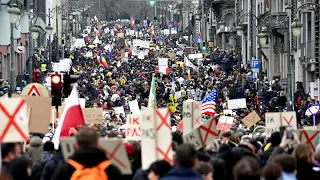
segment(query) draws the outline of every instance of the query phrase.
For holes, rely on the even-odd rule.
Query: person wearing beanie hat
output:
[[[164,160],[160,160],[158,161],[157,161],[151,164],[149,168],[149,172],[148,177],[149,180],[158,180],[162,177],[172,168],[170,164],[166,161]]]

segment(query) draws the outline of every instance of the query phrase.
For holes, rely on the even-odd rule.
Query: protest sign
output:
[[[123,114],[125,118],[125,114],[124,107],[122,106],[118,106],[120,107],[113,107],[114,110],[117,117],[119,118],[120,114]]]
[[[223,110],[223,114],[226,115],[232,115],[233,113],[233,111],[228,109],[224,109],[226,110]]]
[[[203,144],[206,145],[210,143],[215,139],[219,138],[219,134],[216,128],[216,118],[212,118],[211,120],[203,124],[199,127],[200,129],[201,136]]]
[[[252,111],[252,112],[243,118],[242,122],[249,128],[251,127],[261,120],[260,116],[255,112],[257,111]]]
[[[225,131],[229,131],[231,129],[234,118],[232,117],[224,116],[220,116],[216,129],[218,130]]]
[[[142,169],[145,170],[149,168],[151,164],[157,160],[156,149],[157,148],[156,143],[156,130],[154,112],[145,110],[146,111],[142,111],[141,116],[141,153],[143,154],[142,159]]]
[[[240,98],[242,99],[236,99],[228,100],[227,105],[228,103],[228,109],[232,109],[230,110],[236,109],[247,108],[246,99],[244,98]]]
[[[134,101],[129,101],[129,106],[132,113],[133,114],[139,115],[140,113],[139,105],[138,104],[137,100],[132,100]]]
[[[86,124],[98,124],[102,123],[104,119],[103,114],[103,109],[101,108],[82,108],[82,111],[85,121]]]
[[[28,111],[27,103],[25,99],[21,98],[9,98],[7,99],[1,99],[0,102],[0,142],[2,143],[27,141],[29,138],[29,126],[28,128],[29,119],[27,109]]]
[[[312,148],[314,152],[315,150],[315,149],[318,144],[318,137],[320,133],[320,130],[298,130],[299,133],[297,134],[301,143],[309,144],[311,148]]]
[[[168,66],[168,58],[159,58],[158,61],[158,66]]]
[[[169,52],[168,55],[169,59],[174,60],[176,56],[176,53],[172,52]]]
[[[158,160],[162,159],[165,160],[171,164],[173,163],[173,159],[172,158],[173,156],[172,151],[171,124],[170,117],[171,113],[169,109],[167,108],[165,108],[155,109],[156,134],[157,138],[156,142],[157,144],[157,158]]]
[[[203,146],[203,142],[201,138],[200,130],[201,129],[197,128],[195,129],[190,132],[186,134],[184,134],[183,138],[185,143],[189,143],[193,145],[197,150],[201,149]]]
[[[85,108],[86,100],[85,98],[79,98],[79,100],[81,108]],[[65,104],[66,101],[67,103],[68,98],[65,98],[63,105],[64,104]]]
[[[295,112],[279,112],[277,113],[267,113],[265,114],[266,122],[266,135],[269,136],[274,132],[279,132],[279,128],[282,126],[292,126],[292,127],[295,131],[297,128],[297,123],[296,116]]]
[[[184,124],[183,128],[183,132],[186,133],[187,133],[198,127],[202,124],[201,117],[201,102],[183,102],[183,124]]]
[[[266,113],[265,116],[266,131],[265,132],[268,138],[269,137],[270,137],[272,133],[276,132],[280,132],[280,129],[279,129],[281,125],[280,114],[281,113]]]
[[[126,152],[123,144],[121,140],[117,140],[99,139],[99,145],[105,152],[107,156],[116,167],[118,167],[122,174],[124,174],[128,175],[132,174],[131,166]],[[66,160],[71,156],[74,154],[75,150],[76,139],[73,137],[69,137],[67,138],[61,138],[60,141],[62,151],[64,159]]]
[[[141,140],[141,131],[140,120],[140,116],[136,115],[128,115],[127,118],[126,125],[127,123],[126,130],[126,139],[129,140]]]
[[[48,133],[48,129],[50,122],[51,116],[51,108],[52,102],[51,98],[47,97],[27,96],[23,96],[15,94],[11,96],[26,99],[28,106],[31,110],[30,110],[29,131],[35,133],[44,133],[44,134]]]

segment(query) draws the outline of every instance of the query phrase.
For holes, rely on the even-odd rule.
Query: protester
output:
[[[1,170],[3,172],[8,172],[8,167],[12,160],[16,159],[21,157],[23,152],[22,153],[22,148],[21,144],[17,143],[2,143],[1,146],[2,163]]]
[[[214,172],[212,165],[209,163],[200,162],[200,164],[199,162],[195,170],[203,179],[204,180],[213,180],[213,176]]]
[[[171,166],[167,161],[163,160],[159,160],[161,161],[157,161],[151,164],[149,169],[148,178],[150,180],[160,180],[160,178],[162,178],[171,168]]]
[[[78,170],[73,165],[74,163],[69,162],[75,162],[80,165],[84,166],[84,168],[89,168],[96,167],[99,163],[106,162],[108,159],[104,152],[99,148],[98,143],[98,139],[99,137],[96,131],[92,128],[87,127],[83,127],[76,135],[77,145],[77,149],[73,156],[71,156],[68,162],[58,167],[51,179],[54,180],[68,180],[75,175],[74,172]],[[106,175],[109,180],[117,180],[121,179],[121,174],[118,168],[110,164],[105,170]]]
[[[194,172],[193,168],[197,166],[196,165],[198,161],[196,155],[197,152],[193,146],[189,144],[182,144],[177,147],[175,151],[175,164],[173,168],[167,173],[164,176],[161,180],[186,180],[190,179],[195,180],[201,180],[202,178]]]
[[[43,147],[42,148],[43,143],[41,138],[38,136],[33,136],[30,140],[30,142],[26,149],[27,152],[29,157],[32,161],[34,163],[36,163],[40,161],[41,159]]]
[[[29,180],[31,175],[31,168],[28,166],[30,165],[29,160],[23,157],[19,157],[21,158],[16,158],[11,161],[9,165],[7,170],[11,176],[12,178],[12,180]]]

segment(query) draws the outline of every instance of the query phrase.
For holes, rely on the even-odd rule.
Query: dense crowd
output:
[[[253,75],[249,65],[239,64],[235,50],[227,50],[216,47],[207,49],[201,61],[197,59],[188,59],[185,46],[181,46],[182,38],[178,35],[158,35],[157,31],[151,33],[148,27],[133,27],[129,24],[108,24],[102,25],[97,22],[90,27],[97,30],[83,33],[87,34],[85,46],[65,50],[65,57],[70,57],[73,62],[72,73],[81,75],[78,82],[80,98],[86,98],[86,107],[101,107],[105,110],[104,122],[100,124],[91,124],[86,127],[70,127],[69,134],[77,139],[76,151],[67,162],[63,157],[61,148],[56,150],[51,140],[53,132],[46,135],[33,133],[28,144],[12,143],[1,143],[2,163],[1,169],[3,174],[0,179],[25,180],[46,180],[81,179],[78,171],[82,168],[92,168],[97,167],[96,174],[89,179],[102,179],[106,173],[108,179],[159,180],[201,179],[208,180],[274,180],[303,180],[320,178],[320,144],[313,150],[309,144],[301,143],[297,134],[293,133],[292,138],[287,136],[286,132],[274,132],[269,138],[263,131],[255,131],[256,127],[265,125],[264,113],[285,111],[290,105],[280,84],[280,76],[275,76],[271,82],[267,80],[266,73],[263,74],[263,86],[258,86],[258,80]],[[157,108],[168,107],[171,112],[172,140],[175,162],[171,164],[164,160],[155,161],[147,170],[141,170],[141,146],[139,141],[125,141],[125,129],[120,128],[126,124],[126,114],[130,114],[129,101],[137,100],[140,108],[147,107],[151,84],[153,75],[156,80],[156,90]],[[184,101],[192,100],[201,101],[214,90],[218,92],[216,103],[216,115],[223,114],[228,99],[246,98],[247,108],[233,111],[231,115],[235,119],[230,131],[220,132],[220,137],[199,150],[195,149],[191,144],[184,143],[181,126],[183,115],[182,105]],[[125,143],[125,149],[131,165],[132,175],[122,175],[117,167],[109,163],[107,155],[98,144],[99,137],[110,139],[122,139]],[[149,52],[141,59],[138,55],[134,55],[130,43],[137,36],[131,36],[124,38],[119,38],[115,35],[129,28],[147,32],[148,36],[139,38],[150,42]],[[302,84],[298,82],[298,90],[295,94],[294,105],[294,110],[297,114],[297,120],[299,128],[309,123],[305,115],[308,104],[313,102],[303,90]],[[34,55],[38,62],[33,63],[35,72],[42,72],[33,79],[37,82],[44,82],[46,72],[41,70],[41,65],[47,62],[43,48]],[[246,128],[242,122],[243,118],[254,110],[260,115],[261,121],[251,128]],[[170,58],[167,73],[159,73],[158,58]],[[124,106],[125,114],[115,114],[113,107]],[[101,43],[94,46],[90,46],[98,35]],[[257,96],[258,88],[263,88],[262,98]],[[199,47],[194,47],[191,53],[199,53]],[[207,115],[203,115],[204,121],[213,117]],[[175,58],[169,57],[169,53],[175,53]],[[102,174],[98,167],[102,167]],[[129,38],[129,43],[124,40]],[[92,52],[92,56],[86,55]]]

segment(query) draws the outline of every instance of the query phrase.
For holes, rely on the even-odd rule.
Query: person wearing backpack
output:
[[[76,146],[76,150],[74,154],[67,160],[67,162],[58,167],[50,180],[90,180],[88,179],[97,180],[120,180],[122,177],[120,170],[115,166],[111,164],[103,150],[98,147],[98,141],[99,137],[96,131],[92,128],[86,127],[82,127],[75,137],[77,142]]]

